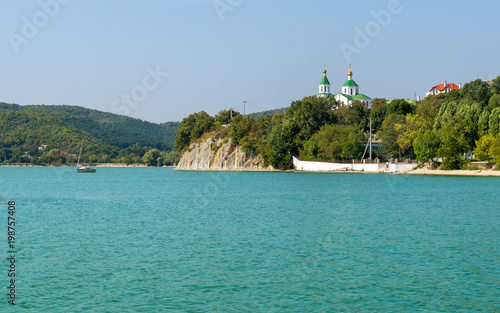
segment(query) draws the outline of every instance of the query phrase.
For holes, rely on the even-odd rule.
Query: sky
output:
[[[68,0],[10,1],[2,0],[0,14],[0,102],[21,104],[73,105],[130,116],[155,123],[181,120],[193,112],[205,111],[212,115],[223,109],[232,108],[243,113],[245,99],[245,113],[288,107],[291,102],[317,93],[325,65],[332,92],[337,92],[346,80],[349,64],[361,92],[373,98],[389,99],[423,97],[430,88],[445,81],[464,84],[476,79],[491,80],[500,75],[500,42],[498,38],[500,1],[365,0],[351,1],[314,0],[307,1],[221,0],[144,0],[140,1],[96,0]]]

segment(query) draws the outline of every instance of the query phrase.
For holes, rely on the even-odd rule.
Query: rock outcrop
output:
[[[191,144],[189,148],[181,155],[179,163],[176,169],[181,170],[254,170],[260,171],[265,170],[273,170],[272,166],[264,167],[264,160],[262,156],[252,151],[243,151],[240,146],[233,146],[230,139],[215,139],[209,138],[198,143]]]

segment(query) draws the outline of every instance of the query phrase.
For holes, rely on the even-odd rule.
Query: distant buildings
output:
[[[326,76],[327,72],[325,68],[323,72],[323,77],[319,85],[319,94],[316,96],[325,98],[334,97],[341,105],[351,105],[354,101],[358,100],[369,108],[371,108],[372,100],[371,98],[359,92],[359,85],[356,84],[352,78],[353,74],[349,65],[348,79],[341,88],[341,92],[338,94],[331,94],[330,89],[330,84]]]
[[[346,82],[340,87],[340,93],[336,94],[331,94],[331,85],[326,75],[326,67],[323,71],[323,76],[319,84],[319,90],[318,97],[328,98],[332,97],[342,105],[352,105],[353,102],[357,100],[369,108],[372,106],[372,98],[369,97],[359,92],[359,86],[352,78],[353,74],[351,70],[351,66],[349,64],[349,70],[347,74],[348,78]],[[453,90],[459,91],[463,88],[461,83],[457,85],[453,83],[447,83],[445,80],[444,84],[439,84],[432,87],[426,94],[426,96],[439,94],[443,93],[447,93]],[[413,100],[408,100],[406,101],[414,105],[420,100],[420,95]],[[493,82],[488,81],[489,85]]]
[[[444,84],[440,84],[432,87],[429,92],[426,93],[426,96],[439,94],[441,93],[445,93],[449,92],[453,90],[459,91],[462,89],[462,85],[460,83],[457,87],[457,85],[452,83],[447,83],[445,80]]]

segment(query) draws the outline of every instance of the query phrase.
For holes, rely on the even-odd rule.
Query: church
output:
[[[371,98],[359,92],[359,87],[356,83],[352,78],[353,74],[351,70],[351,66],[349,65],[348,79],[341,88],[341,92],[338,94],[332,94],[330,91],[330,84],[326,74],[327,73],[326,68],[323,71],[323,77],[319,85],[319,92],[318,97],[322,97],[327,98],[334,97],[340,104],[345,105],[351,105],[354,101],[358,100],[369,108],[371,108],[372,100]]]

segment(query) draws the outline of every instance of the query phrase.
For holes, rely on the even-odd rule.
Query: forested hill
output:
[[[174,150],[174,140],[181,122],[168,122],[160,124],[152,123],[129,117],[76,106],[62,105],[19,105],[0,102],[0,163],[65,164],[75,164],[82,140],[86,140],[82,156],[82,161],[92,163],[145,163],[149,165],[168,165],[176,163],[177,153],[169,153],[165,151]],[[273,114],[277,112],[262,112],[266,114]]]
[[[69,146],[75,146],[74,140],[79,141],[81,137],[75,134],[83,133],[90,138],[94,138],[102,144],[125,148],[136,144],[143,147],[153,147],[163,150],[173,150],[175,136],[180,123],[174,122],[165,123],[160,125],[125,116],[85,108],[77,106],[61,105],[28,105],[22,106],[14,104],[0,103],[0,113],[3,117],[0,126],[2,130],[2,139],[9,136],[11,140],[18,140],[24,137],[28,138],[39,139],[40,144],[57,145],[61,139],[59,134],[66,134],[71,133],[75,135],[67,138]],[[17,129],[6,128],[7,124],[12,125],[18,125]],[[28,122],[26,127],[19,127],[19,123],[23,124],[23,120]],[[47,125],[55,125],[48,129]],[[64,144],[60,148],[68,148]],[[4,119],[8,116],[9,120]],[[25,131],[20,132],[21,128]]]
[[[283,108],[279,109],[270,110],[249,114],[256,120],[262,116],[267,115],[273,116],[276,114],[280,113],[284,114],[288,108]]]

